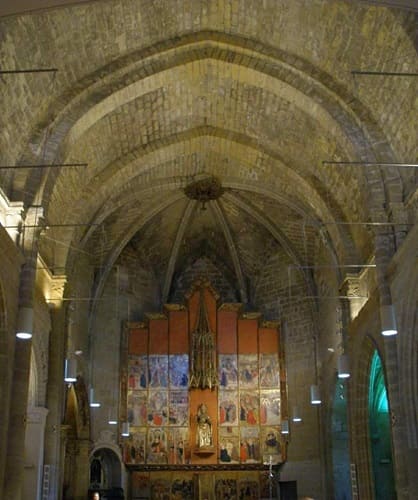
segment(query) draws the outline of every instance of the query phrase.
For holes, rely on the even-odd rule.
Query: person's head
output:
[[[100,500],[100,496],[99,492],[94,492],[92,498],[92,500]]]

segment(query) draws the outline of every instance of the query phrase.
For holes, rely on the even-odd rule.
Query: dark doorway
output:
[[[296,500],[298,499],[297,490],[297,482],[295,481],[281,481],[279,482],[280,490],[280,500]]]

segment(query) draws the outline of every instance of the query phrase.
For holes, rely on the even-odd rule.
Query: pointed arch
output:
[[[375,498],[395,498],[396,496],[392,451],[391,421],[389,409],[389,403],[383,367],[382,362],[377,350],[375,350],[371,359],[370,368],[368,396],[368,408],[370,441]]]

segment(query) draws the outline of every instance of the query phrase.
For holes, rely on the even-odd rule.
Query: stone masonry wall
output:
[[[15,342],[16,342],[15,331],[18,302],[18,294],[20,274],[20,266],[23,261],[21,254],[4,229],[0,226],[0,252],[2,264],[0,267],[0,397],[1,401],[0,414],[0,441],[2,444],[0,447],[0,485],[3,485],[3,476],[5,468],[5,464],[7,447],[7,435],[9,423],[9,410],[14,362]]]

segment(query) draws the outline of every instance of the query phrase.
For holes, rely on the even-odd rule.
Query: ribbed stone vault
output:
[[[17,164],[86,162],[88,167],[32,170],[14,169],[0,172],[3,189],[12,201],[24,201],[26,205],[42,205],[49,228],[43,234],[39,248],[49,267],[70,272],[80,250],[91,256],[93,265],[100,269],[94,295],[99,295],[111,269],[128,244],[145,252],[160,284],[162,301],[168,300],[172,281],[190,261],[209,254],[237,280],[237,295],[246,303],[267,258],[282,249],[294,265],[313,265],[321,259],[340,264],[366,263],[373,256],[374,232],[360,222],[396,220],[400,208],[417,187],[413,171],[398,169],[325,166],[322,161],[412,161],[416,150],[416,116],[409,105],[417,88],[415,79],[353,77],[352,69],[417,71],[416,53],[411,38],[412,14],[367,6],[354,2],[337,1],[225,2],[224,7],[208,0],[190,2],[186,11],[182,2],[155,2],[130,0],[85,3],[2,20],[3,39],[0,55],[2,67],[59,67],[57,74],[21,75],[5,80],[0,143],[3,163]],[[206,212],[191,204],[184,192],[185,187],[201,174],[218,177],[226,193],[217,202],[209,202]],[[312,277],[307,272],[303,275],[308,290],[314,291]]]

